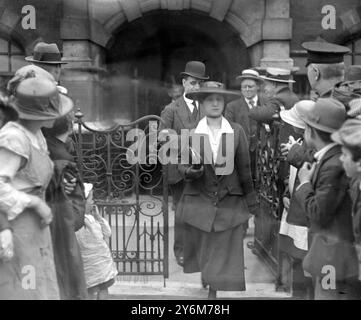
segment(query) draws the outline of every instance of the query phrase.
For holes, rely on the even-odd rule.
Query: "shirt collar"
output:
[[[207,117],[203,117],[199,122],[195,130],[195,133],[198,134],[204,134],[208,135],[209,132],[208,129]],[[225,133],[229,133],[233,134],[234,132],[234,131],[227,119],[222,116],[222,121],[220,131],[221,134]]]
[[[194,100],[193,100],[186,98],[185,94],[184,92],[183,97],[184,99],[187,104],[192,104]]]
[[[250,99],[246,98],[245,98],[247,103],[249,104],[251,100],[252,101],[253,100],[255,106],[256,106],[258,101],[258,97],[256,94],[256,96]]]
[[[325,154],[331,149],[336,146],[337,146],[337,143],[334,142],[327,145],[318,151],[314,154],[314,158],[315,158],[317,162],[321,161]]]

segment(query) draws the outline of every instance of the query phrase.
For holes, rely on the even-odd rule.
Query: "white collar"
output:
[[[325,154],[331,149],[337,145],[338,144],[334,142],[332,143],[331,143],[327,145],[318,151],[314,154],[314,158],[318,161],[317,162],[321,161]]]
[[[209,133],[208,128],[209,128],[207,120],[207,117],[203,117],[199,122],[195,130],[195,133],[198,134],[204,134],[208,135]],[[230,133],[232,134],[235,132],[234,131],[227,119],[222,116],[221,128],[220,129],[220,134],[226,133]]]
[[[196,101],[194,100],[189,99],[185,96],[185,92],[183,95],[183,97],[184,99],[187,104],[192,104],[193,106],[193,101]]]
[[[250,99],[246,98],[245,99],[247,103],[250,103],[250,101],[253,101],[255,106],[256,104],[257,106],[258,99],[258,95],[254,96],[254,97]]]

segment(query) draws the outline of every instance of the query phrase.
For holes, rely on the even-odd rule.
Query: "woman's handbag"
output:
[[[335,236],[322,233],[316,233],[313,237],[311,246],[303,261],[303,268],[313,276],[319,276],[321,277],[330,272],[331,268],[334,268],[337,280],[339,281],[358,276],[358,267],[356,251],[352,243],[339,239]]]

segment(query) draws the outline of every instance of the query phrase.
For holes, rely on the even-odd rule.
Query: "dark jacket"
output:
[[[244,97],[240,97],[242,98],[232,101],[227,104],[225,111],[225,117],[228,121],[233,122],[240,124],[243,128],[245,132],[249,145],[250,151],[254,151],[257,146],[257,122],[254,120],[249,118],[250,109]],[[254,108],[264,105],[265,100],[262,96],[258,95],[257,106]]]
[[[47,189],[46,194],[46,201],[52,210],[53,216],[53,220],[50,226],[54,252],[54,258],[61,300],[66,300],[83,299],[87,299],[87,292],[82,259],[75,232],[81,228],[84,224],[85,202],[84,188],[75,163],[72,161],[72,157],[68,152],[64,143],[57,139],[52,137],[47,137],[48,148],[50,152],[50,156],[54,163],[54,173]],[[63,179],[68,179],[74,176],[77,180],[75,189],[70,195],[66,194],[64,190]]]
[[[295,196],[300,204],[304,213],[308,219],[311,233],[325,231],[341,239],[349,242],[353,242],[351,214],[351,200],[349,194],[349,183],[339,158],[341,154],[341,146],[335,146],[328,151],[317,165],[313,175],[311,183],[306,183],[300,186],[295,192]]]
[[[231,125],[234,130],[234,167],[230,174],[226,175],[216,175],[214,164],[204,164],[204,173],[200,178],[190,181],[186,179],[186,182],[181,201],[177,209],[182,221],[199,229],[207,232],[227,230],[246,222],[249,218],[251,213],[255,213],[256,207],[256,196],[254,192],[250,169],[250,163],[247,139],[243,129],[239,124],[231,123]],[[206,135],[201,146],[200,155],[205,160],[205,149],[210,149],[208,137]],[[186,171],[190,165],[179,164],[178,169],[184,178]],[[222,139],[223,154],[225,154],[226,134],[223,134]]]
[[[178,146],[181,146],[180,141],[180,135],[182,129],[194,129],[197,125],[200,119],[204,117],[203,109],[200,104],[196,119],[194,119],[183,97],[183,96],[176,100],[165,107],[161,113],[161,117],[164,123],[160,122],[160,130],[167,129],[174,129],[179,137],[179,141]],[[182,180],[181,176],[177,169],[177,165],[168,165],[168,181],[170,184],[174,184]]]
[[[360,181],[357,179],[353,179],[350,183],[350,194],[352,201],[352,210],[353,228],[355,239],[355,241],[359,244],[361,244],[361,200]]]

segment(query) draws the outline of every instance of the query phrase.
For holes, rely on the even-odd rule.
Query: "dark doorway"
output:
[[[208,74],[212,80],[224,82],[229,87],[235,87],[235,77],[245,68],[251,66],[247,50],[238,33],[233,30],[228,24],[220,22],[203,14],[189,11],[184,12],[159,11],[145,15],[140,19],[122,25],[114,35],[113,42],[109,44],[107,57],[108,73],[106,92],[107,99],[104,112],[105,117],[127,119],[132,120],[147,114],[154,114],[159,115],[164,106],[171,101],[165,89],[166,83],[181,83],[179,73],[184,70],[185,63],[190,60],[200,60],[205,62]],[[137,81],[133,80],[136,75]]]

